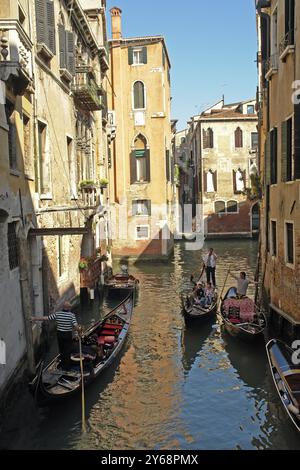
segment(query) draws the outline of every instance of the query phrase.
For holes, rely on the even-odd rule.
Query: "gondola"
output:
[[[81,340],[82,344],[83,370],[84,382],[87,386],[93,381],[106,369],[112,364],[116,357],[120,352],[125,342],[127,336],[131,321],[133,309],[133,296],[131,293],[124,301],[101,320],[90,327],[83,335]],[[74,351],[71,357],[72,367],[67,371],[60,370],[60,355],[56,356],[44,369],[39,371],[37,375],[31,383],[30,388],[35,395],[43,397],[47,399],[62,399],[74,394],[81,389],[81,380],[80,359],[78,343],[74,339]]]
[[[208,321],[214,318],[216,314],[217,310],[218,300],[218,296],[215,292],[215,296],[211,305],[206,306],[208,307],[203,307],[196,303],[193,295],[185,296],[181,296],[182,308],[182,314],[187,325],[192,324],[195,322],[203,322]]]
[[[129,291],[135,292],[139,285],[139,280],[133,276],[128,273],[127,267],[121,267],[122,272],[112,276],[108,278],[105,282],[105,287],[109,295],[110,294],[116,295],[119,294],[126,293]]]
[[[272,375],[274,382],[276,388],[282,403],[289,417],[299,432],[300,430],[300,370],[299,366],[295,365],[292,360],[293,350],[283,342],[272,338],[267,344],[266,347],[267,354]]]
[[[264,332],[267,325],[266,315],[261,311],[249,297],[237,298],[236,293],[236,288],[231,287],[221,301],[220,313],[224,323],[226,331],[232,336],[245,341],[252,341],[257,339],[263,337]]]

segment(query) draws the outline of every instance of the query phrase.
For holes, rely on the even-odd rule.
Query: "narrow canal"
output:
[[[140,279],[140,292],[127,344],[115,366],[92,384],[86,394],[86,403],[90,432],[82,438],[80,431],[81,403],[79,395],[61,404],[45,408],[37,408],[26,389],[7,415],[0,437],[0,448],[13,449],[230,449],[300,449],[300,439],[288,420],[276,394],[269,371],[263,344],[250,347],[227,336],[218,323],[191,329],[185,328],[180,312],[180,292],[190,287],[189,278],[191,273],[196,273],[201,264],[201,252],[185,251],[184,244],[177,244],[175,251],[175,256],[168,265],[154,264],[136,266],[130,271]],[[222,287],[229,263],[238,270],[244,270],[253,276],[255,268],[257,252],[257,243],[252,241],[219,241],[212,243],[219,257],[217,276],[218,285]],[[86,324],[110,308],[105,303],[100,310],[95,305],[93,310],[82,312],[81,319]]]

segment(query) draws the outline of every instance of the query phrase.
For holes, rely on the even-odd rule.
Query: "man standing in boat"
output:
[[[32,317],[31,320],[33,322],[48,321],[56,321],[57,337],[59,349],[61,360],[61,366],[63,370],[69,370],[71,365],[71,355],[73,347],[73,331],[76,330],[80,335],[81,328],[76,319],[75,314],[71,312],[72,307],[69,302],[64,302],[62,310],[52,314],[48,316],[40,317]]]
[[[232,277],[237,280],[237,286],[236,290],[237,292],[237,296],[241,298],[247,296],[247,292],[249,284],[258,284],[256,281],[248,279],[246,274],[245,272],[241,272],[239,277],[230,272],[229,272]]]
[[[207,284],[212,283],[213,287],[216,288],[216,276],[215,274],[216,272],[217,256],[213,248],[210,248],[210,249],[207,255],[205,255],[203,259],[206,271],[207,280]]]

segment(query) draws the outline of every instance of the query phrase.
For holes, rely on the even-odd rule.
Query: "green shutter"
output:
[[[151,181],[151,175],[150,166],[151,168],[150,161],[150,151],[148,148],[145,153],[146,161],[146,181],[149,182]]]
[[[59,24],[58,26],[59,40],[59,46],[60,64],[60,68],[62,69],[66,68],[66,34],[65,29],[63,25]]]
[[[281,138],[282,146],[281,144],[282,149],[281,168],[281,178],[283,182],[287,181],[287,125],[287,121],[282,122],[281,133]]]
[[[55,24],[54,5],[53,1],[47,0],[46,0],[47,30],[47,43],[46,43],[52,53],[55,54],[56,52]]]
[[[75,42],[74,35],[72,32],[68,31],[66,33],[66,58],[67,68],[70,73],[74,76],[75,74]]]
[[[45,0],[35,0],[35,8],[36,20],[37,38],[37,42],[40,44],[47,44],[47,32],[46,9]]]
[[[130,184],[132,184],[136,183],[137,178],[136,167],[136,160],[135,151],[132,151],[130,155]]]
[[[271,138],[270,133],[268,133],[267,136],[265,144],[265,183],[266,185],[270,185],[271,181],[271,144],[270,146]]]
[[[300,104],[296,104],[294,110],[294,178],[296,179],[300,179]]]
[[[142,59],[144,64],[147,64],[147,47],[143,47],[142,50],[142,58],[144,59]]]
[[[167,181],[170,181],[170,154],[169,150],[166,150],[166,177]]]
[[[133,64],[133,47],[129,47],[128,50],[128,64],[131,65]]]
[[[151,200],[146,200],[145,203],[146,203],[147,211],[147,215],[150,216],[151,216]]]

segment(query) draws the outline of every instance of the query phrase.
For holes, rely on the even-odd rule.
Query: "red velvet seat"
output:
[[[112,324],[104,324],[103,327],[105,329],[117,330],[121,330],[122,329],[122,325]]]
[[[103,329],[99,334],[99,336],[112,336],[114,333],[114,331],[109,329]]]
[[[229,321],[230,323],[235,324],[240,324],[241,322],[241,320],[237,318],[230,318]]]
[[[97,339],[98,345],[110,344],[114,344],[115,342],[115,337],[113,336],[102,336],[104,337],[100,336],[102,337],[98,337],[98,341]]]

